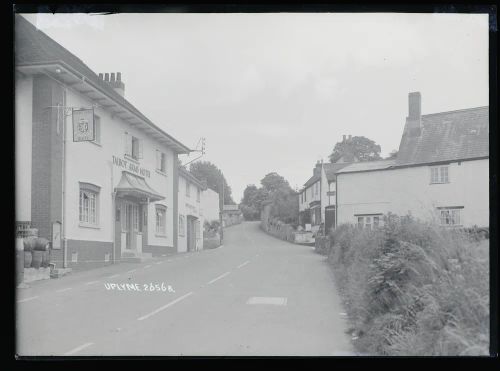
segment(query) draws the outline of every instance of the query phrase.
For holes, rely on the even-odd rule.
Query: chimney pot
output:
[[[103,73],[99,73],[99,80],[103,80]]]
[[[115,73],[111,73],[111,81],[109,82],[115,82]]]
[[[420,92],[411,92],[408,97],[409,101],[409,113],[408,118],[412,120],[419,120],[421,117],[421,96]]]
[[[119,83],[121,80],[121,72],[118,72],[117,75],[116,79]]]
[[[348,135],[348,140],[351,140],[352,136],[350,135]]]
[[[105,81],[109,82],[109,73],[105,73]]]
[[[346,135],[343,135],[343,142],[347,141],[346,140]]]

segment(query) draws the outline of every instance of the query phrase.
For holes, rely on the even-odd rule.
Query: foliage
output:
[[[357,338],[355,344],[361,352],[377,355],[488,355],[489,339],[489,303],[488,240],[477,241],[462,231],[444,229],[438,226],[417,221],[409,217],[401,218],[389,213],[385,218],[384,226],[376,230],[361,230],[351,225],[340,225],[330,236],[332,246],[329,255],[340,290],[345,299]]]
[[[273,172],[265,175],[261,182],[260,188],[252,184],[245,189],[243,198],[240,205],[245,220],[259,220],[262,209],[262,203],[266,200],[272,200],[270,217],[278,219],[285,223],[297,224],[298,220],[298,198],[297,194],[290,186],[287,180],[279,174]]]
[[[398,151],[399,150],[394,149],[396,150],[393,150],[390,152],[388,157],[386,158],[391,159],[395,159],[397,157]]]
[[[221,170],[217,166],[212,163],[208,161],[198,161],[190,164],[190,172],[197,178],[201,180],[206,180],[208,187],[218,193],[222,195],[222,184],[224,188],[224,204],[236,204],[233,200],[231,195],[232,191],[225,178]]]
[[[347,140],[336,143],[332,152],[329,157],[331,163],[336,163],[341,157],[345,157],[349,161],[353,161],[355,157],[360,161],[368,161],[381,159],[380,155],[381,147],[373,141],[363,136],[356,136]]]

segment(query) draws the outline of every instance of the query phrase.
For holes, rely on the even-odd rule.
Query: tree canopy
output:
[[[271,208],[271,215],[286,223],[296,223],[298,219],[298,198],[296,193],[290,186],[287,180],[275,172],[266,174],[261,181],[261,188],[252,184],[247,186],[240,205],[244,216],[246,220],[256,220],[260,219],[260,213],[262,209],[262,204],[264,200],[268,200],[272,201]]]
[[[198,161],[190,164],[190,172],[196,177],[201,180],[206,180],[208,187],[218,193],[222,195],[222,184],[224,188],[224,204],[236,204],[232,198],[232,192],[231,188],[228,184],[221,170],[217,166],[212,163],[208,161]]]
[[[334,163],[343,157],[349,161],[354,161],[356,157],[360,161],[368,161],[381,159],[380,153],[381,151],[381,147],[373,141],[363,136],[356,136],[347,140],[336,143],[334,148],[329,157],[330,162]]]

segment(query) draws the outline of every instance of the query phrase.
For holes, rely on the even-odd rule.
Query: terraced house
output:
[[[360,227],[371,228],[382,223],[382,215],[390,212],[400,215],[409,215],[424,220],[432,220],[446,227],[489,227],[489,110],[488,106],[421,115],[421,94],[417,92],[409,93],[409,111],[396,159],[351,164],[336,172],[337,184],[337,223],[357,223]]]
[[[190,149],[154,124],[124,97],[125,86],[120,74],[96,74],[78,58],[20,16],[16,16],[15,64],[16,76],[15,96],[16,110],[16,220],[39,230],[39,235],[52,241],[52,261],[59,267],[81,269],[109,264],[125,259],[142,259],[146,254],[175,252],[178,248],[178,166],[178,155],[189,153]],[[89,134],[92,140],[79,141]]]

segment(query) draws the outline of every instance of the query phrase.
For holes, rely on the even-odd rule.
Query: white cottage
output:
[[[165,254],[177,251],[177,200],[177,156],[192,151],[155,125],[124,98],[124,84],[121,80],[121,74],[96,74],[79,59],[35,27],[18,14],[15,18],[15,39],[16,161],[16,220],[39,230],[39,235],[52,241],[52,261],[59,267],[80,269],[109,264],[125,259],[141,259],[148,254]],[[95,124],[95,134],[92,141],[76,141],[78,135],[92,130],[92,117]],[[85,114],[84,120],[76,121],[76,116]]]
[[[202,205],[202,193],[207,189],[206,185],[199,180],[181,165],[179,171],[178,203],[179,207],[178,222],[178,252],[196,251],[203,249],[203,240],[204,212]]]
[[[409,215],[424,220],[433,220],[446,227],[489,227],[489,110],[487,106],[425,115],[421,115],[421,94],[416,92],[409,94],[409,112],[396,159],[352,164],[336,172],[337,184],[337,223],[354,223],[364,227],[371,227],[381,223],[381,216],[389,211],[399,215]]]

